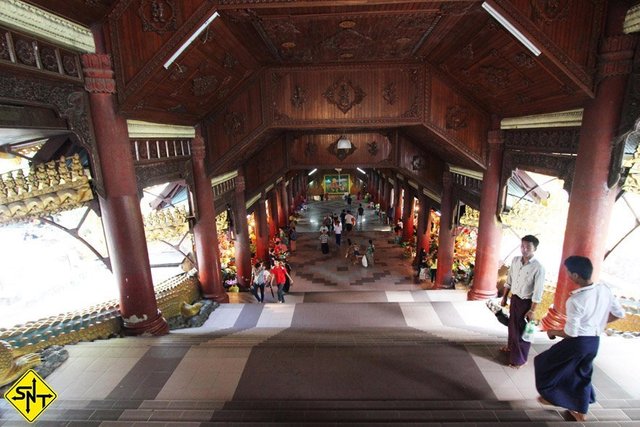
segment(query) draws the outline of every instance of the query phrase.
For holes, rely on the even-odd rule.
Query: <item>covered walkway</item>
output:
[[[318,218],[325,212],[339,210],[341,202],[312,203],[299,225],[301,233],[297,251],[292,257],[294,284],[285,304],[257,304],[247,292],[236,295],[247,303],[224,304],[214,311],[203,327],[171,332],[168,336],[112,339],[68,346],[70,359],[46,380],[60,397],[39,419],[43,425],[111,426],[152,425],[181,426],[299,424],[336,425],[344,423],[398,425],[555,425],[570,421],[562,408],[544,407],[537,402],[532,362],[517,371],[506,366],[498,349],[506,339],[506,328],[498,323],[482,301],[467,301],[465,290],[424,290],[413,281],[408,260],[402,258],[402,249],[388,242],[392,234],[368,210],[362,227],[350,236],[362,244],[371,237],[376,244],[376,263],[371,269],[345,262],[343,245],[339,251],[333,243],[330,255],[321,254],[317,237]],[[640,425],[640,371],[636,358],[640,351],[640,341],[614,337],[603,337],[594,378],[598,403],[591,407],[590,420],[611,422],[603,425]],[[3,401],[0,407],[0,426],[17,425],[20,416]],[[539,332],[531,357],[549,347],[550,341]]]

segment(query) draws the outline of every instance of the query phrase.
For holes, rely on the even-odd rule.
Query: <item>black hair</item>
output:
[[[586,280],[590,280],[593,272],[593,267],[592,263],[589,258],[581,256],[577,256],[573,255],[575,256],[570,256],[564,260],[564,265],[570,273],[575,273],[583,279]]]
[[[534,247],[536,250],[539,244],[539,239],[532,235],[526,235],[520,240],[522,241],[531,242],[534,246]]]

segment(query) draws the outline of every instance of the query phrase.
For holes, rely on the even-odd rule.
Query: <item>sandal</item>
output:
[[[586,421],[587,419],[586,414],[583,414],[576,411],[570,410],[568,410],[568,411],[570,415],[574,420],[579,422]]]
[[[502,347],[498,350],[501,352],[505,353],[510,352],[510,349],[506,345]]]

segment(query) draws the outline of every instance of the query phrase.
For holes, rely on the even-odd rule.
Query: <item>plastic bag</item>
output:
[[[364,267],[368,267],[368,262],[366,256],[362,256],[361,260],[363,268]]]
[[[526,323],[525,328],[522,335],[522,340],[525,341],[532,343],[534,342],[534,338],[536,329],[536,325],[535,321],[531,320]]]

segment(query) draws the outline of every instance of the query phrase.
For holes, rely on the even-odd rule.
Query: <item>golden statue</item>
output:
[[[14,358],[12,347],[5,341],[0,341],[0,387],[11,383],[19,378],[28,370],[40,364],[41,360],[39,355],[32,353],[17,357]]]

